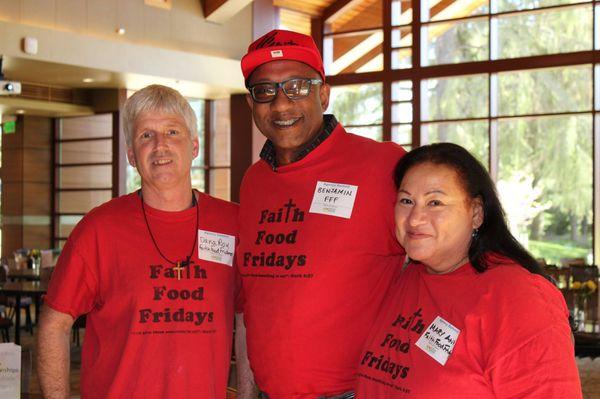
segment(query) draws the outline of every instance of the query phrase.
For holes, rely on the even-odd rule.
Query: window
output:
[[[71,232],[75,226],[89,210],[107,201],[117,193],[113,179],[113,119],[118,116],[111,114],[103,114],[83,117],[64,118],[58,119],[55,137],[55,156],[54,169],[55,173],[53,222],[54,228],[54,247],[62,248]]]
[[[594,187],[594,172],[598,177],[599,152],[593,150],[599,146],[600,66],[593,63],[598,59],[600,44],[600,1],[570,0],[419,0],[385,0],[369,3],[372,10],[378,9],[381,13],[377,18],[342,10],[323,22],[323,50],[328,82],[333,86],[330,110],[350,129],[376,139],[392,140],[408,148],[422,144],[446,141],[458,143],[468,149],[487,167],[497,184],[512,232],[534,255],[556,265],[563,258],[585,258],[592,263],[595,245],[597,257],[600,244],[598,186]],[[367,132],[359,130],[369,124]]]

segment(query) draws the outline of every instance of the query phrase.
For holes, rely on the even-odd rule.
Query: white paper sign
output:
[[[203,230],[198,230],[198,249],[199,259],[210,261],[232,266],[235,248],[235,237],[230,235]]]
[[[443,366],[447,361],[453,350],[460,332],[460,330],[439,316],[436,317],[423,334],[417,341],[415,345],[421,349],[439,363]]]
[[[359,186],[344,184],[318,181],[315,190],[313,198],[309,212],[335,216],[349,219],[352,213],[357,192]]]
[[[21,376],[21,347],[12,343],[2,343],[0,346],[0,398],[12,399],[12,398],[16,399],[20,398]]]

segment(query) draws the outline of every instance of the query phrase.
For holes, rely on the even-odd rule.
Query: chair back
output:
[[[0,283],[3,283],[7,281],[8,279],[8,262],[4,263],[4,261],[1,261],[0,264]],[[4,260],[5,260],[5,258],[1,259]]]
[[[572,277],[572,281],[584,282],[590,280],[597,282],[600,275],[598,267],[595,265],[571,265],[569,269]]]

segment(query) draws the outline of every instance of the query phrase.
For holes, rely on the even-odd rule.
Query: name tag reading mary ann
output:
[[[335,216],[350,219],[352,213],[357,192],[359,186],[338,183],[334,183],[318,181],[316,187],[309,212]]]
[[[235,247],[235,237],[230,235],[203,230],[198,230],[198,255],[199,259],[205,260],[232,266]]]
[[[460,333],[460,330],[438,315],[417,341],[415,345],[421,349],[444,367],[452,352]]]

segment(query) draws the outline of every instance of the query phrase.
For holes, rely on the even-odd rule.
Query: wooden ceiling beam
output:
[[[235,15],[250,3],[253,1],[251,0],[203,0],[202,3],[203,11],[205,19],[211,22],[218,23],[223,23],[225,22]]]
[[[360,0],[337,0],[331,4],[323,10],[322,16],[324,21],[328,22],[337,18],[342,15],[350,9],[354,7],[362,1]]]

